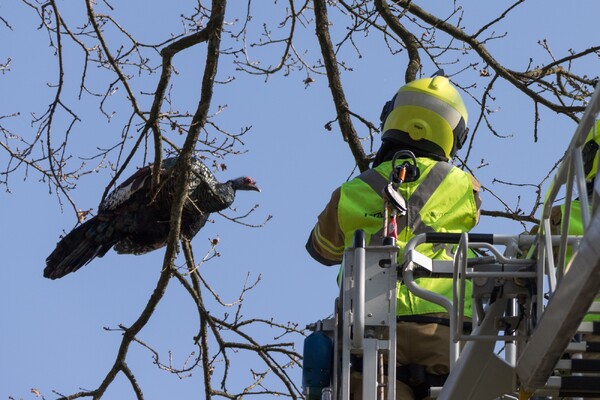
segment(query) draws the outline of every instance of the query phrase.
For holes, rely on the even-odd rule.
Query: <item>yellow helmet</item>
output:
[[[598,165],[598,151],[600,147],[600,120],[598,120],[595,125],[590,131],[587,137],[584,145],[582,151],[582,155],[584,166],[584,171],[586,175],[586,180],[590,181],[595,178]]]
[[[382,140],[392,140],[449,159],[453,157],[458,149],[462,147],[466,139],[468,131],[466,126],[468,117],[467,111],[461,96],[446,76],[438,75],[431,78],[426,78],[415,80],[401,87],[391,101],[387,102],[382,111],[381,118],[383,135]]]

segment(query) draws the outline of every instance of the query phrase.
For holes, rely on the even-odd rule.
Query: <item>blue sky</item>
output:
[[[260,284],[246,296],[245,316],[297,322],[302,326],[331,314],[337,293],[336,268],[325,268],[311,259],[304,250],[306,238],[332,190],[351,175],[355,164],[334,123],[331,133],[324,129],[325,123],[336,118],[325,76],[313,75],[315,82],[305,88],[303,72],[272,76],[268,81],[234,72],[229,59],[223,57],[218,78],[237,77],[231,84],[217,85],[213,106],[228,105],[216,120],[225,128],[235,132],[248,125],[253,127],[243,139],[247,153],[226,158],[227,170],[216,173],[220,180],[251,174],[263,191],[239,193],[235,206],[241,214],[256,204],[261,205],[248,221],[259,225],[270,215],[274,216],[262,229],[239,226],[217,215],[192,241],[198,258],[209,249],[209,240],[218,236],[220,256],[202,266],[202,274],[227,301],[234,301],[248,276],[251,281],[261,276]],[[0,192],[1,250],[3,256],[3,289],[0,295],[0,398],[33,399],[32,387],[53,399],[52,390],[64,394],[96,388],[114,361],[121,335],[102,328],[132,324],[146,303],[158,279],[164,250],[141,256],[117,256],[113,251],[64,279],[53,281],[42,278],[44,262],[63,230],[68,231],[76,224],[71,208],[61,206],[35,172],[21,169],[10,178],[10,192]],[[525,211],[533,200],[533,191],[492,184],[494,178],[521,183],[537,183],[562,154],[576,125],[571,121],[544,111],[538,144],[532,141],[533,105],[508,85],[498,85],[493,120],[504,134],[514,136],[500,141],[483,128],[478,132],[471,168],[482,158],[490,166],[476,170],[477,179],[505,197],[513,207],[519,194]],[[42,114],[53,93],[46,83],[57,81],[53,54],[32,10],[21,2],[0,2],[0,14],[13,28],[0,27],[0,61],[12,58],[11,70],[0,76],[0,115],[22,112],[4,124],[29,139],[35,133],[29,124],[30,113]],[[498,59],[513,69],[524,69],[531,56],[536,64],[549,60],[536,41],[547,37],[558,59],[570,48],[581,50],[594,44],[599,5],[592,0],[578,2],[577,7],[537,0],[518,8],[496,31],[508,31],[506,38],[489,42],[488,48]],[[351,109],[377,123],[381,107],[404,82],[405,55],[389,56],[382,44],[367,38],[360,59],[344,50],[353,69],[341,75]],[[165,361],[171,349],[175,365],[182,365],[191,351],[197,325],[193,305],[179,283],[172,281],[158,310],[139,338],[159,348]],[[74,149],[84,155],[92,155],[98,143],[114,143],[128,115],[121,100],[109,101],[108,108],[116,113],[110,123],[97,113],[97,100],[88,96],[76,102],[77,81],[69,86],[66,95],[81,118],[72,137]],[[156,369],[147,350],[134,345],[127,360],[149,399],[197,397],[201,383],[200,371],[185,380]],[[160,41],[170,32],[179,29],[179,15],[186,9],[163,9],[157,1],[112,4],[123,17],[145,7],[144,18],[125,18],[127,28],[146,42]],[[204,54],[195,49],[174,60],[179,71],[173,90],[174,107],[193,109],[198,100],[199,64]],[[95,209],[110,176],[106,169],[82,179],[73,197],[81,209]],[[487,5],[473,0],[466,1],[464,25],[469,29],[493,18],[500,4]],[[476,232],[519,234],[521,226],[496,219],[483,218]],[[283,15],[281,9],[255,4],[253,30],[260,30],[261,20]],[[134,398],[128,383],[120,377],[104,396],[108,399]],[[299,32],[298,45],[317,50],[312,25]],[[576,72],[594,77],[600,74],[598,58],[576,66]],[[81,73],[82,56],[67,56],[68,72]],[[238,366],[232,385],[250,382],[245,365]],[[482,195],[485,209],[502,209],[486,191]],[[153,75],[135,90],[153,90],[158,75]],[[63,16],[73,23],[82,19],[76,6]],[[449,74],[465,67],[467,58],[445,68]],[[90,81],[99,91],[104,82],[91,71]],[[276,334],[267,330],[255,333],[267,342]],[[474,121],[476,105],[468,98],[464,99]],[[256,57],[277,57],[266,50],[256,48]],[[343,24],[336,25],[334,42],[342,38]],[[4,168],[8,155],[0,151],[0,165]],[[236,6],[230,1],[231,19]],[[239,363],[248,362],[242,354]]]

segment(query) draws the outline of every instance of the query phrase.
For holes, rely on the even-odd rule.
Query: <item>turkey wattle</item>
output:
[[[161,182],[158,193],[151,199],[151,180],[152,166],[147,166],[139,170],[111,192],[99,206],[97,215],[74,229],[59,241],[55,249],[46,260],[44,276],[51,279],[57,279],[77,270],[96,257],[101,257],[113,247],[120,254],[143,254],[164,246],[168,237],[170,226],[169,222],[176,178],[173,169],[177,159],[169,158],[164,160],[161,166]],[[218,182],[210,170],[200,160],[193,158],[192,163],[192,172],[189,183],[187,197],[182,213],[181,228],[181,236],[190,241],[204,225],[211,213],[223,210],[232,205],[237,190],[246,190],[261,191],[251,177],[242,177],[222,183]]]

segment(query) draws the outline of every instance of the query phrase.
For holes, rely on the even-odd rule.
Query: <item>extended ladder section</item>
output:
[[[450,373],[442,386],[430,388],[430,397],[448,400],[462,399],[483,400],[527,398],[546,399],[600,397],[600,335],[597,342],[587,334],[600,334],[600,322],[584,322],[585,315],[600,314],[600,302],[594,302],[600,290],[600,181],[596,179],[593,191],[588,201],[582,155],[584,143],[600,112],[600,91],[597,87],[545,199],[539,230],[536,235],[462,234],[427,233],[415,236],[402,251],[402,260],[398,260],[399,249],[395,245],[364,246],[364,234],[358,230],[353,247],[345,251],[339,297],[336,301],[334,316],[311,327],[332,343],[325,362],[306,362],[307,354],[317,354],[305,346],[303,384],[307,400],[349,400],[351,391],[360,393],[363,400],[395,400],[396,371],[396,285],[399,278],[413,294],[443,306],[448,311],[450,331]],[[568,223],[563,223],[561,233],[552,235],[550,219],[553,207],[564,202],[563,221],[569,221],[573,200],[579,201],[584,230],[583,236],[569,235]],[[418,286],[418,277],[453,277],[453,298],[447,298]],[[453,261],[432,260],[418,251],[422,243],[437,243],[455,247],[455,256]],[[472,332],[463,332],[465,306],[472,308]],[[590,359],[589,353],[598,353],[598,359]],[[472,294],[466,289],[468,284],[472,287]]]
[[[600,395],[600,385],[597,377],[590,379],[576,374],[548,379],[559,366],[564,353],[572,351],[569,346],[578,332],[599,333],[588,323],[580,324],[586,314],[595,312],[596,307],[591,306],[600,289],[600,215],[598,211],[600,188],[600,180],[596,179],[590,197],[587,192],[582,151],[588,134],[594,127],[600,111],[600,91],[598,86],[579,124],[561,165],[553,180],[545,200],[537,243],[538,287],[542,291],[544,281],[542,275],[547,275],[549,301],[538,305],[539,320],[519,357],[516,370],[522,388],[527,391],[533,391],[546,386],[559,391],[561,396]],[[579,217],[583,224],[584,233],[568,265],[566,265],[569,234],[569,223],[564,223],[571,219],[571,205],[575,199],[581,204]],[[550,217],[559,195],[564,195],[564,212],[558,247],[552,243]],[[580,362],[573,360],[573,364],[585,364],[590,370],[594,362]],[[596,365],[594,371],[600,369]]]

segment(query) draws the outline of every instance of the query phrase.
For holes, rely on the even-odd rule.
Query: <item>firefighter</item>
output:
[[[582,149],[582,157],[587,189],[588,202],[590,205],[590,212],[596,172],[597,174],[600,137],[600,120],[598,120],[587,136],[586,141]],[[579,198],[572,200],[568,224],[568,234],[572,236],[582,236],[584,232],[583,222],[581,218],[581,203]],[[550,220],[551,233],[558,236],[562,231],[564,222],[563,215],[565,215],[565,204],[561,204],[553,207]],[[594,334],[584,334],[583,339],[587,342],[600,342],[600,335]],[[588,322],[600,322],[600,314],[594,314],[590,313],[585,316],[583,321]],[[591,359],[600,359],[600,354],[596,353],[584,353],[582,358]],[[568,272],[568,264],[572,256],[572,250],[569,246],[566,253],[566,260],[567,270],[564,272]],[[600,301],[600,297],[596,297],[595,302]],[[555,249],[555,255],[559,250]]]
[[[446,76],[437,76],[415,80],[401,87],[392,99],[384,105],[381,116],[382,130],[382,143],[374,159],[372,168],[340,186],[333,193],[329,202],[319,216],[306,244],[306,249],[315,260],[327,266],[341,264],[344,249],[352,246],[353,233],[360,228],[366,233],[367,245],[381,245],[384,236],[383,219],[384,200],[382,190],[388,182],[394,156],[400,150],[410,150],[416,157],[417,172],[407,177],[397,189],[406,201],[406,214],[397,217],[397,245],[400,249],[399,261],[406,243],[415,235],[426,232],[441,232],[460,233],[469,231],[478,223],[480,204],[479,194],[480,186],[474,177],[451,164],[452,159],[465,142],[467,135],[467,111],[461,96]],[[397,399],[422,399],[428,396],[430,386],[441,386],[449,371],[449,320],[444,308],[412,295],[402,283],[397,284]],[[422,287],[452,299],[452,278],[422,278],[415,281]],[[452,260],[452,248],[446,245],[425,243],[417,247],[418,251],[433,259]],[[352,379],[351,388],[355,400],[360,399],[359,379]],[[464,311],[466,317],[472,317],[471,306],[469,302]]]

